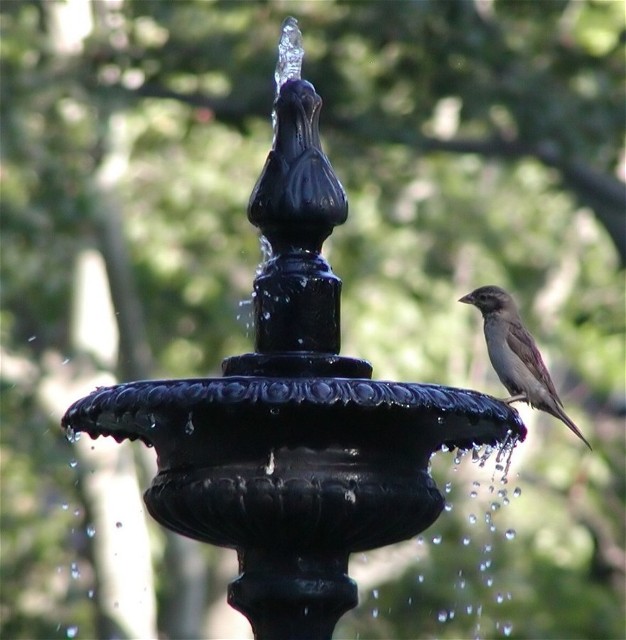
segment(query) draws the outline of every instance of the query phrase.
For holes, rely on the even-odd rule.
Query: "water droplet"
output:
[[[65,502],[64,501],[61,505],[62,510],[68,510],[69,508],[69,503]]]
[[[448,503],[446,502],[444,506],[445,511],[447,512],[451,512],[453,508],[453,507],[452,503]]]
[[[77,580],[80,576],[80,571],[76,562],[72,562],[70,566],[70,573],[72,578]]]
[[[521,495],[522,491],[520,487],[516,487],[513,492],[513,496],[515,497],[519,497]]]
[[[77,637],[78,631],[79,630],[78,626],[74,625],[70,626],[66,629],[66,637],[72,639]]]
[[[443,417],[442,416],[438,416],[437,421],[438,424],[440,425],[444,424],[445,421]],[[445,450],[448,450],[446,446],[444,444],[442,447],[442,452],[444,449],[444,447],[446,447]]]
[[[118,520],[115,524],[116,528],[118,528],[118,529],[123,527],[123,523],[119,521]]]
[[[33,335],[29,337],[28,340],[29,343],[35,341],[37,336]]]
[[[502,604],[504,601],[504,597],[502,593],[498,592],[496,595],[495,600],[497,604]]]
[[[271,316],[270,312],[267,311],[263,313],[263,319],[268,320],[269,320]]]
[[[448,446],[444,444],[442,444],[440,451],[444,452],[448,452],[449,450]]]
[[[486,445],[482,455],[480,457],[478,461],[479,461],[479,465],[480,467],[484,467],[487,461],[492,454],[494,450],[492,446],[488,445]]]
[[[194,433],[195,427],[193,423],[193,416],[191,412],[189,412],[185,426],[184,430],[187,435],[190,435]]]
[[[71,443],[77,443],[80,438],[82,434],[80,432],[76,432],[71,426],[66,428],[66,439]]]
[[[86,527],[86,533],[88,537],[92,538],[95,536],[96,532],[96,527],[91,524]]]
[[[438,621],[441,622],[446,622],[448,618],[448,614],[447,611],[443,610],[438,613]]]
[[[156,418],[154,414],[150,412],[149,417],[151,423],[150,425],[150,429],[152,429],[156,428]]]
[[[372,608],[372,617],[374,618],[378,618],[379,614],[379,610],[378,608],[374,608],[373,610]]]
[[[513,626],[511,622],[504,622],[502,626],[502,630],[505,636],[510,636],[512,632]]]
[[[377,589],[373,589],[372,592],[372,596],[374,599],[378,599],[379,597],[379,590]]]
[[[473,491],[470,492],[470,498],[476,498],[478,494],[477,493],[477,492],[473,490]]]
[[[435,535],[432,539],[433,544],[438,545],[442,542],[442,535],[438,534],[439,535]]]
[[[462,543],[464,546],[468,546],[470,544],[471,540],[472,539],[468,536],[464,536],[462,539]]]
[[[515,538],[516,534],[516,530],[514,529],[507,529],[505,533],[505,535],[506,539],[511,540]]]
[[[499,502],[495,501],[491,503],[490,507],[492,511],[496,511],[500,509],[501,506]]]
[[[469,513],[468,519],[470,524],[474,524],[477,522],[477,518],[475,514],[471,513],[470,515]]]
[[[72,468],[76,468],[78,464],[78,461],[75,459],[71,459],[69,462],[69,467]]]
[[[419,583],[423,583],[424,581],[424,575],[422,574],[418,574],[417,579],[417,580]]]
[[[273,448],[270,452],[268,462],[266,466],[265,467],[265,471],[266,475],[271,475],[273,474],[275,469],[275,463],[274,452]]]
[[[62,362],[61,364],[63,365],[67,365],[70,361],[70,358],[65,358]]]
[[[451,482],[447,482],[444,487],[444,491],[449,494],[452,488],[452,484]]]
[[[94,595],[95,595],[95,591],[93,589],[89,589],[87,593],[87,595],[89,599],[93,599]]]
[[[466,606],[466,611],[468,615],[471,615],[473,611],[473,604],[472,606],[471,604]]]

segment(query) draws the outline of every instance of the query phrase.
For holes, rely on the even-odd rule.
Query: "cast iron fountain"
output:
[[[299,78],[302,53],[295,19],[285,21],[279,53],[274,144],[251,197],[247,216],[267,239],[273,252],[254,282],[255,352],[225,359],[222,377],[131,382],[97,390],[71,405],[62,421],[68,433],[83,431],[94,437],[109,435],[119,441],[141,439],[158,453],[158,473],[144,497],[150,514],[163,526],[193,539],[238,550],[240,574],[229,586],[228,602],[248,617],[257,639],[330,638],[339,616],[357,605],[357,586],[348,576],[348,554],[408,539],[432,525],[444,508],[444,499],[428,472],[429,459],[436,450],[512,443],[525,437],[525,429],[514,409],[490,397],[468,390],[431,385],[372,380],[372,368],[367,361],[340,356],[340,281],[320,253],[324,241],[347,217],[347,198],[320,145],[318,123],[321,101],[311,84]]]

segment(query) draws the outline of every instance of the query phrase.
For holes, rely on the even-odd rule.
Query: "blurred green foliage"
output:
[[[477,569],[490,531],[473,532],[471,548],[459,543],[469,525],[456,507],[434,526],[443,539],[343,620],[340,637],[386,638],[505,636],[504,621],[510,621],[514,638],[618,638],[624,631],[624,346],[623,215],[612,194],[624,190],[616,175],[624,171],[624,4],[597,0],[410,2],[130,0],[91,4],[93,27],[80,52],[59,53],[49,2],[5,0],[0,8],[2,36],[2,294],[1,329],[3,356],[0,451],[2,462],[1,636],[19,638],[64,637],[67,625],[79,624],[82,637],[94,637],[93,605],[67,576],[71,558],[86,548],[81,497],[68,466],[72,451],[40,402],[40,386],[50,371],[50,357],[81,361],[69,338],[75,258],[82,249],[102,246],[103,189],[94,179],[118,139],[125,145],[127,164],[115,192],[157,376],[207,375],[217,371],[223,357],[251,350],[249,305],[252,277],[261,257],[257,237],[245,218],[246,203],[271,143],[270,115],[278,31],[285,14],[297,16],[305,37],[304,75],[324,98],[321,122],[324,147],[349,195],[351,218],[325,245],[325,252],[343,282],[343,352],[371,360],[377,377],[434,382],[501,392],[486,362],[477,318],[454,301],[476,285],[496,283],[513,290],[561,381],[565,403],[596,447],[590,458],[554,420],[539,418],[516,482],[523,487],[523,507],[510,505],[493,546],[491,573],[513,596],[499,605]],[[442,485],[449,480],[450,456],[439,454],[433,471]],[[450,496],[456,506],[466,503],[468,478]],[[467,612],[439,622],[436,616],[456,603]],[[515,541],[501,541],[506,525],[517,529]],[[468,582],[462,599],[458,593],[459,569]]]

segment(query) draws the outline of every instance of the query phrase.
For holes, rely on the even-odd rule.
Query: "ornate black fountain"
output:
[[[322,101],[311,84],[298,78],[302,56],[295,20],[286,20],[281,45],[273,147],[251,197],[248,216],[270,242],[272,253],[254,282],[255,352],[225,359],[221,378],[130,382],[97,390],[70,406],[62,422],[67,432],[83,431],[94,437],[109,435],[119,441],[140,439],[157,450],[159,472],[144,497],[150,513],[162,525],[185,536],[237,550],[241,574],[229,585],[229,603],[248,617],[257,639],[330,638],[339,616],[357,605],[357,587],[347,574],[349,554],[408,539],[432,525],[444,507],[444,499],[428,473],[429,457],[438,450],[510,443],[525,437],[525,429],[514,409],[490,397],[472,391],[439,386],[371,380],[372,368],[366,361],[340,356],[340,282],[320,253],[323,241],[347,218],[347,198],[319,144],[318,121]]]

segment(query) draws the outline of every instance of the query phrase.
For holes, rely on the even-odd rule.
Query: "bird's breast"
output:
[[[507,336],[510,329],[508,324],[503,318],[485,318],[484,329],[488,352],[491,363],[501,382],[512,395],[523,393],[534,395],[537,391],[536,387],[538,382],[534,377],[521,359],[510,347],[507,341]]]

